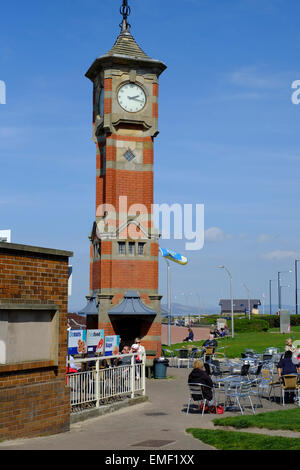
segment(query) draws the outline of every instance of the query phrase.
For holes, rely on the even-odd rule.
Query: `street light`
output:
[[[250,306],[250,291],[248,287],[244,284],[243,285],[247,291],[248,295],[248,316],[249,320],[251,319]]]
[[[222,265],[220,266],[218,266],[218,268],[225,269],[230,279],[230,289],[231,307],[231,324],[232,338],[234,338],[234,322],[233,305],[233,291],[232,280],[232,276],[230,272],[226,266]]]
[[[281,287],[280,283],[281,279],[280,278],[280,274],[285,273],[292,273],[292,270],[287,270],[289,271],[284,271],[278,272],[277,283],[278,281],[278,309],[280,313],[281,307]]]
[[[298,295],[297,278],[297,264],[300,260],[296,259],[295,262],[295,313],[298,314]]]
[[[171,344],[171,290],[170,271],[170,265],[169,261],[165,258],[164,258],[166,262],[167,266],[167,291],[168,311],[168,346],[172,345]]]
[[[276,279],[272,279],[274,280],[269,280],[269,291],[270,307],[270,315],[272,315],[272,287],[271,283],[276,281]]]

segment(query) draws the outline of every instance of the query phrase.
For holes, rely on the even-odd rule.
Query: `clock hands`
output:
[[[138,97],[133,96],[135,97],[129,97],[128,95],[128,99],[137,101],[142,103],[145,101],[138,99]]]

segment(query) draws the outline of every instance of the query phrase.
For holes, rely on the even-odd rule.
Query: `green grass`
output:
[[[239,429],[251,428],[252,427],[263,428],[273,430],[288,430],[298,432],[300,432],[300,408],[294,408],[296,409],[282,410],[262,413],[255,415],[248,415],[232,417],[218,418],[213,420],[214,426],[230,426]]]
[[[300,332],[297,327],[292,327],[296,329],[291,334],[277,334],[268,332],[235,333],[234,339],[228,337],[217,339],[219,348],[225,346],[226,346],[226,356],[229,358],[241,357],[241,352],[244,352],[246,348],[253,349],[259,353],[263,353],[267,347],[276,347],[283,351],[286,339],[292,336],[294,340],[300,340]],[[179,349],[183,346],[187,347],[201,347],[204,341],[197,341],[193,342],[184,342],[171,345],[170,347],[165,345],[162,347],[171,350]]]
[[[204,443],[221,450],[300,450],[300,438],[275,437],[251,433],[219,430],[211,430],[195,428],[190,428],[186,431],[194,436],[193,437],[200,440]]]

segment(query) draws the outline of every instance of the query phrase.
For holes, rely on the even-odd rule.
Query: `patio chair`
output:
[[[176,356],[174,351],[164,348],[162,350],[162,356],[167,357],[169,360],[169,366],[172,367],[177,367],[177,356]]]
[[[223,374],[221,367],[220,361],[214,359],[210,362],[211,370],[212,368],[211,375],[212,375],[216,377],[221,377]]]
[[[211,347],[206,347],[204,351],[204,358],[203,356],[204,362],[210,361],[213,357],[215,350],[215,348]]]
[[[297,398],[298,402],[298,406],[300,406],[300,386],[298,383],[298,375],[284,375],[283,377],[282,375],[281,396],[283,406],[285,406],[285,393],[288,392],[290,393],[293,392]]]
[[[181,365],[181,363],[186,364],[187,364],[187,367],[189,367],[190,359],[189,355],[189,351],[186,349],[183,349],[179,350],[179,358],[177,360],[177,364],[179,369]]]
[[[257,382],[261,374],[262,369],[263,365],[261,362],[257,367],[257,369],[253,372],[250,371],[250,374],[255,378],[253,379],[256,383]]]
[[[203,389],[206,388],[212,390],[213,394],[213,398],[214,396],[214,389],[210,387],[207,385],[196,383],[188,383],[190,395],[189,400],[188,402],[186,416],[189,412],[190,406],[192,400],[197,402],[201,402],[199,404],[200,407],[202,403],[202,417],[203,415],[205,410],[205,406],[208,400],[204,397],[203,393]]]
[[[244,410],[241,404],[241,400],[248,398],[250,403],[253,414],[255,414],[255,410],[251,399],[251,392],[252,382],[248,380],[249,381],[243,381],[234,388],[232,388],[228,387],[225,392],[225,399],[224,408],[226,409],[228,398],[231,402],[232,398],[234,400],[234,404],[238,404],[241,414],[244,414]]]
[[[268,369],[261,369],[259,374],[252,382],[252,387],[254,385],[257,387],[254,389],[252,388],[250,393],[252,395],[257,397],[255,407],[255,411],[259,402],[262,408],[263,407],[262,398],[270,399],[271,391],[273,390],[275,391],[275,386],[278,383],[273,381],[273,376],[272,372]],[[273,398],[275,399],[275,392]]]

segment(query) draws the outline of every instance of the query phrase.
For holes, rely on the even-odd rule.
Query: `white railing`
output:
[[[69,386],[71,391],[71,407],[79,407],[89,403],[98,408],[110,399],[122,399],[129,395],[132,399],[137,394],[145,395],[146,391],[145,386],[145,356],[142,356],[142,363],[137,363],[135,361],[137,354],[129,354],[127,355],[120,355],[107,357],[96,357],[85,359],[75,359],[71,361],[75,363],[86,369],[88,365],[88,370],[75,373],[67,374],[67,386]],[[117,361],[126,357],[130,357],[130,363],[118,366],[111,365]],[[104,360],[111,363],[110,367],[105,368],[101,368],[101,364]]]

